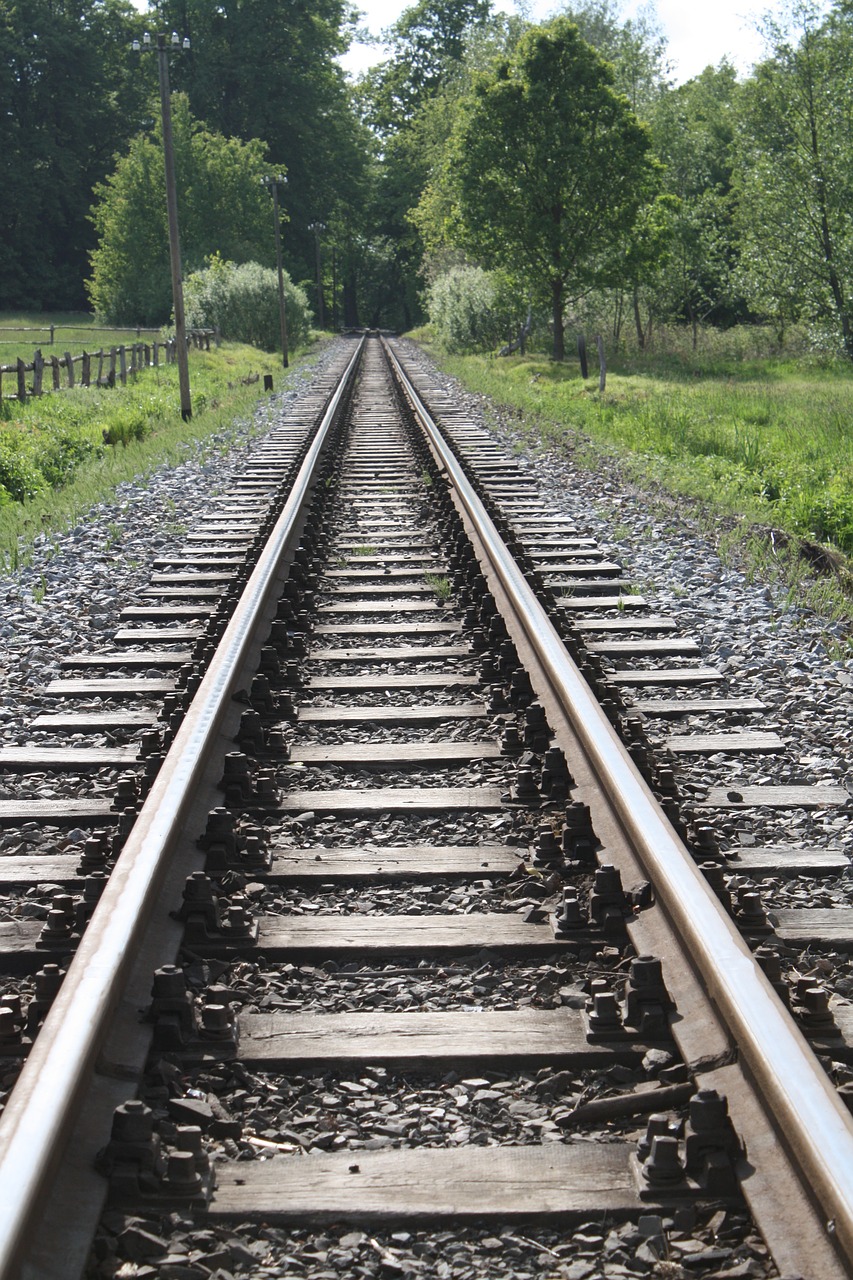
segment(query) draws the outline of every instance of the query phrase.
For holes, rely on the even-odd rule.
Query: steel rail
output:
[[[251,647],[258,618],[268,604],[330,430],[355,373],[364,344],[362,339],[332,397],[281,513],[131,831],[51,1009],[24,1066],[0,1122],[0,1278],[14,1280],[35,1230],[41,1203],[66,1144],[93,1067],[166,872],[169,854],[178,836],[230,700],[238,674]]]
[[[849,1267],[853,1262],[853,1120],[808,1045],[653,796],[565,647],[394,352],[385,345],[393,368],[490,559],[493,570],[523,622],[527,637],[563,706],[609,800],[706,989],[764,1098],[805,1185],[819,1204],[829,1238],[843,1254]]]

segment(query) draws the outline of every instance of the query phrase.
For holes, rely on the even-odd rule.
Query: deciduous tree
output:
[[[848,6],[840,6],[827,17],[813,0],[797,0],[786,24],[766,24],[773,55],[759,66],[744,90],[738,141],[739,222],[742,242],[742,278],[753,305],[782,320],[798,316],[833,321],[846,354],[853,359],[853,150],[853,29]]]
[[[95,309],[113,322],[157,324],[167,321],[172,306],[162,140],[158,125],[153,135],[137,135],[109,178],[97,188],[98,201],[92,213],[99,240],[92,257],[92,275],[87,287]],[[203,265],[206,258],[216,253],[233,262],[266,261],[270,255],[271,217],[268,197],[258,178],[267,167],[263,142],[244,142],[209,131],[192,117],[185,95],[175,94],[171,100],[182,258],[185,274]]]
[[[511,267],[523,271],[536,295],[549,294],[553,326],[553,358],[564,357],[563,319],[566,302],[604,281],[612,265],[612,252],[633,226],[640,210],[655,194],[658,176],[647,132],[623,96],[614,91],[612,69],[564,17],[529,30],[521,38],[514,54],[477,78],[471,95],[461,105],[443,162],[423,207],[428,219],[442,209],[439,237],[454,241],[490,267]],[[436,185],[446,193],[436,202]]]
[[[88,218],[93,186],[111,170],[114,155],[142,125],[147,91],[135,72],[129,46],[140,22],[126,0],[27,0],[27,4],[0,0],[0,299],[2,308],[81,308],[85,301],[83,282],[94,237]]]

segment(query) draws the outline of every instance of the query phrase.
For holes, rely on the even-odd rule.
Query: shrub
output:
[[[517,299],[513,298],[509,284],[503,277],[474,266],[456,266],[435,279],[427,290],[427,309],[438,341],[447,351],[457,353],[486,350],[506,341],[521,323]]]
[[[14,501],[23,502],[49,487],[36,461],[33,434],[23,428],[22,424],[13,422],[10,427],[0,431],[0,485],[4,493],[4,502],[7,494]]]
[[[191,327],[218,328],[225,339],[247,343],[268,351],[276,351],[280,342],[280,332],[277,273],[256,263],[234,264],[215,256],[206,268],[190,275],[185,284],[184,293],[187,324]],[[285,304],[289,345],[298,346],[308,339],[310,316],[306,294],[284,274]]]

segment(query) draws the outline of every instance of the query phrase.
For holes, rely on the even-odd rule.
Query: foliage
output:
[[[742,243],[741,281],[752,303],[777,319],[780,325],[797,318],[832,319],[847,355],[853,358],[853,303],[850,281],[853,276],[853,142],[849,128],[853,106],[853,23],[842,5],[824,19],[821,8],[811,0],[796,0],[788,27],[768,20],[766,30],[773,56],[759,66],[744,89],[737,144],[739,208],[738,219]]]
[[[427,290],[427,307],[432,327],[437,339],[446,350],[455,353],[487,349],[511,337],[512,320],[517,317],[517,296],[508,281],[496,273],[490,273],[477,266],[457,266],[436,277]]]
[[[296,281],[314,275],[314,244],[308,225],[319,218],[329,227],[328,241],[360,226],[367,197],[369,140],[355,113],[345,75],[337,59],[348,49],[356,14],[348,0],[227,0],[216,5],[209,0],[158,0],[157,9],[163,28],[191,36],[192,48],[175,66],[174,84],[187,93],[193,113],[211,129],[229,137],[263,140],[275,167],[287,167],[288,186],[282,197],[289,224],[283,244],[284,263]],[[209,244],[206,253],[219,249],[225,257],[241,260],[227,244]],[[266,255],[251,254],[263,261],[272,256],[269,247]],[[190,263],[200,267],[201,258]]]
[[[254,262],[236,264],[215,256],[206,268],[191,275],[186,281],[184,294],[187,322],[192,327],[218,328],[224,338],[257,346],[267,351],[275,351],[280,345],[280,323],[277,273]],[[289,345],[302,346],[308,339],[310,317],[305,293],[284,274],[285,304]]]
[[[736,266],[735,202],[732,187],[732,146],[735,135],[739,86],[734,68],[724,60],[718,68],[708,67],[697,78],[660,95],[651,118],[656,151],[664,166],[663,181],[667,191],[677,198],[670,253],[664,270],[658,277],[648,304],[656,314],[689,321],[697,334],[699,324],[710,319],[732,322],[736,314],[734,273]]]
[[[92,213],[100,242],[92,255],[92,275],[87,287],[95,309],[111,322],[159,324],[167,320],[171,309],[171,284],[161,131],[158,123],[153,136],[137,135],[109,178],[95,190],[99,200]],[[271,239],[269,201],[257,177],[266,167],[264,145],[256,140],[245,142],[210,132],[192,117],[186,97],[177,93],[171,101],[182,258],[185,271],[201,266],[207,256],[217,252],[240,263],[267,255]]]
[[[473,92],[462,104],[440,168],[420,208],[421,225],[435,242],[454,242],[489,266],[514,267],[526,276],[535,300],[551,297],[555,360],[564,358],[563,315],[567,297],[583,295],[605,276],[604,259],[632,228],[642,207],[654,197],[657,178],[648,135],[624,99],[613,90],[611,68],[565,18],[524,33],[512,57],[501,60],[475,80]]]
[[[115,485],[125,480],[136,480],[157,464],[182,461],[197,442],[211,438],[218,449],[230,434],[247,435],[262,428],[251,424],[253,407],[262,393],[259,372],[282,376],[280,361],[253,348],[224,343],[218,350],[190,352],[190,376],[194,415],[188,424],[181,419],[176,364],[141,373],[125,387],[76,389],[29,399],[23,405],[4,399],[0,404],[0,565],[17,562],[28,541],[65,527],[96,503],[108,500]],[[292,365],[298,378],[298,362]]]
[[[409,215],[422,195],[436,147],[442,146],[450,129],[454,107],[467,80],[466,60],[478,37],[504,29],[500,23],[489,20],[489,0],[418,0],[384,33],[393,55],[368,72],[358,85],[358,98],[363,118],[376,135],[377,153],[369,221],[370,238],[393,249],[374,259],[372,323],[377,323],[377,308],[382,306],[389,321],[408,328],[420,315],[419,272],[424,254],[420,234]],[[389,304],[397,304],[389,316]]]
[[[424,103],[437,94],[446,82],[450,69],[462,62],[467,36],[472,28],[485,22],[490,12],[490,0],[416,0],[384,34],[393,55],[367,73],[361,87],[362,96],[367,104],[367,120],[383,138],[393,135],[410,123]]]
[[[607,59],[614,71],[616,90],[627,97],[633,109],[641,118],[646,119],[667,83],[669,67],[666,55],[666,40],[647,9],[641,10],[636,16],[620,21],[619,6],[612,0],[566,0],[559,11],[577,26],[582,38]]]
[[[754,357],[773,337],[746,327],[724,334],[726,350],[714,339],[706,357],[687,347],[681,355],[609,356],[607,392],[590,392],[574,367],[532,356],[497,361],[479,356],[443,358],[440,363],[471,390],[522,410],[522,430],[568,450],[578,460],[594,441],[592,465],[602,465],[601,451],[617,451],[622,464],[635,476],[700,500],[714,510],[734,512],[766,525],[829,543],[853,557],[853,373],[845,360],[818,367],[786,356]]]
[[[0,158],[0,296],[5,307],[80,307],[84,302],[83,279],[94,236],[88,217],[92,188],[110,170],[114,155],[142,125],[145,89],[135,72],[129,46],[142,21],[124,0],[29,0],[25,3],[0,2],[0,118],[3,122]]]

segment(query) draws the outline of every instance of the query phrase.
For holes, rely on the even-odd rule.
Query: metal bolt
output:
[[[167,1165],[167,1179],[170,1189],[173,1193],[193,1195],[198,1193],[201,1188],[201,1178],[196,1168],[196,1157],[192,1151],[178,1150],[169,1153]]]
[[[653,1142],[656,1137],[665,1136],[672,1136],[671,1122],[668,1116],[662,1113],[654,1113],[648,1116],[645,1136],[638,1142],[638,1157],[643,1161],[647,1159],[651,1152]]]
[[[592,996],[592,1004],[588,1011],[588,1020],[590,1028],[595,1031],[615,1030],[621,1028],[622,1024],[620,1007],[615,993],[611,991],[597,992]]]
[[[0,1006],[0,1042],[7,1043],[20,1041],[20,1028],[13,1012],[12,1009],[5,1006]]]
[[[589,923],[582,914],[576,891],[569,888],[563,890],[561,903],[554,917],[555,932],[560,933],[586,928]]]
[[[696,1133],[721,1133],[728,1122],[728,1107],[726,1097],[713,1089],[701,1089],[690,1099],[689,1110],[691,1126]]]
[[[186,994],[187,989],[185,976],[183,970],[174,965],[166,965],[156,970],[153,975],[152,996],[155,1000],[182,1000]]]
[[[153,1111],[139,1099],[133,1099],[118,1106],[114,1111],[111,1135],[113,1141],[121,1143],[146,1143],[153,1137]]]
[[[205,1035],[215,1037],[231,1036],[232,1028],[232,1022],[230,1010],[226,1005],[217,1003],[203,1005],[201,1013],[202,1028]]]
[[[643,1174],[647,1181],[654,1185],[674,1185],[683,1181],[684,1173],[679,1154],[679,1144],[677,1138],[670,1136],[657,1136],[652,1139],[650,1155],[643,1165]]]

